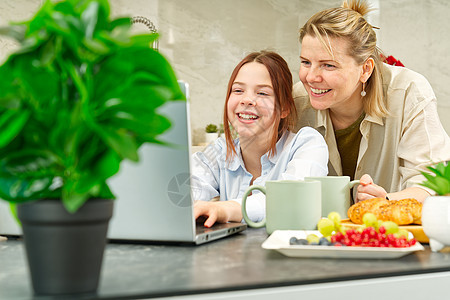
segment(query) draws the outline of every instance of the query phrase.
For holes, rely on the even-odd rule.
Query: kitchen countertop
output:
[[[412,275],[436,274],[450,271],[450,253],[433,253],[426,244],[426,250],[413,253],[398,259],[328,259],[290,258],[274,251],[262,249],[261,244],[268,236],[264,229],[249,229],[234,236],[199,246],[126,243],[108,242],[104,258],[101,281],[97,295],[85,298],[114,299],[130,299],[160,297],[234,291],[245,291],[264,288],[304,286],[312,286],[325,283],[339,283],[365,279],[372,279]],[[18,238],[0,242],[0,299],[32,299],[32,294],[22,241]]]

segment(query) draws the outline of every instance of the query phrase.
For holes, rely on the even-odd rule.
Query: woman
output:
[[[301,65],[299,73],[301,82],[294,87],[294,95],[299,113],[297,127],[310,126],[319,130],[325,138],[330,153],[329,175],[347,175],[361,180],[354,198],[356,202],[375,197],[392,199],[415,198],[421,202],[431,193],[419,184],[425,180],[420,172],[425,170],[427,165],[450,159],[450,139],[441,124],[437,112],[436,98],[430,85],[424,77],[406,68],[390,66],[382,63],[373,28],[363,17],[370,11],[367,2],[355,0],[346,2],[341,7],[324,10],[312,16],[300,30],[301,54]]]
[[[221,138],[201,152],[195,153],[192,160],[193,166],[191,182],[194,200],[204,200],[195,202],[194,213],[196,218],[203,217],[207,218],[203,225],[210,228],[215,222],[242,221],[241,199],[246,189],[253,184],[264,185],[266,180],[289,179],[302,179],[307,176],[325,176],[327,172],[328,151],[324,139],[316,130],[306,127],[294,134],[290,131],[296,118],[296,111],[292,93],[292,76],[285,60],[276,53],[263,51],[249,54],[236,66],[229,81],[224,110],[225,139]],[[247,198],[247,214],[252,221],[260,221],[265,215],[265,196],[259,192]],[[229,124],[237,133],[239,138],[233,140]],[[209,201],[216,197],[220,197],[220,201]]]

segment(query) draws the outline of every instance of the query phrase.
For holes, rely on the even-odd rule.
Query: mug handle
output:
[[[352,180],[354,181],[350,181],[348,184],[348,187],[350,191],[355,185],[360,184],[360,180]],[[352,191],[349,192],[352,193]]]
[[[360,180],[354,180],[348,183],[348,185],[349,189],[353,188],[356,184],[360,184]]]
[[[251,191],[255,189],[260,191],[266,195],[266,191],[265,187],[256,185],[253,185],[248,188],[244,194],[242,200],[241,208],[242,210],[242,214],[245,221],[250,227],[259,228],[264,227],[266,224],[266,218],[259,222],[254,222],[250,220],[247,214],[246,209],[246,202],[247,198]]]

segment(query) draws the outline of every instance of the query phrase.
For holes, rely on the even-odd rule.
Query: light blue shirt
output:
[[[191,184],[194,200],[208,201],[215,197],[220,196],[221,201],[234,201],[241,203],[243,194],[250,185],[252,174],[247,171],[242,158],[239,140],[235,139],[235,148],[237,153],[229,163],[226,160],[226,143],[224,138],[220,138],[201,152],[194,153],[192,157],[192,171]],[[276,155],[270,158],[266,152],[261,158],[261,176],[254,179],[253,184],[264,186],[267,180],[302,180],[308,176],[326,176],[328,172],[327,166],[328,160],[328,150],[325,141],[319,132],[309,127],[304,127],[296,134],[286,131],[276,144]],[[248,216],[254,222],[262,220],[265,216],[265,195],[256,190],[247,199],[246,207]]]

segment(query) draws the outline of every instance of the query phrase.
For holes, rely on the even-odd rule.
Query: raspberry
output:
[[[395,248],[409,247],[415,245],[416,241],[415,239],[407,240],[406,236],[395,234],[386,234],[386,229],[382,226],[380,226],[377,231],[374,227],[367,227],[360,231],[351,229],[348,230],[343,233],[342,232],[338,232],[331,236],[331,241],[334,245],[343,246],[351,246],[374,247],[397,247]]]
[[[348,236],[352,235],[357,234],[357,231],[355,230],[350,229],[346,231],[346,233]]]
[[[334,235],[332,236],[335,236],[337,242],[339,242],[344,238],[344,234],[340,232],[338,232]]]

